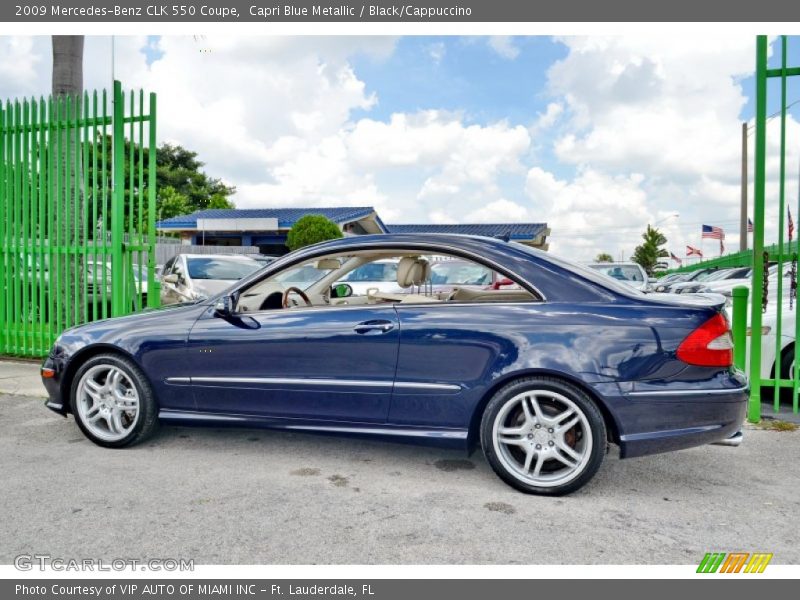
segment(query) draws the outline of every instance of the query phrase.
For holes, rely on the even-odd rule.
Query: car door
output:
[[[520,322],[526,322],[530,331],[541,329],[543,336],[547,336],[549,318],[540,308],[544,305],[534,302],[486,304],[433,303],[429,304],[400,304],[396,306],[401,329],[398,364],[389,422],[398,425],[425,426],[433,425],[460,428],[467,426],[474,407],[499,375],[519,360],[519,345],[533,342],[527,335],[520,332]]]
[[[191,367],[191,384],[199,410],[219,413],[358,422],[384,422],[387,417],[396,367],[399,341],[399,325],[394,307],[386,306],[352,306],[280,309],[234,315],[226,318],[216,315],[212,309],[195,323],[188,338],[188,354]]]

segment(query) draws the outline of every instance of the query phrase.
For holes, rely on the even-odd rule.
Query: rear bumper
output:
[[[736,374],[737,387],[706,389],[672,389],[631,394],[627,394],[618,405],[620,454],[622,458],[627,458],[684,449],[713,443],[724,442],[741,430],[746,414],[749,387],[745,379]]]

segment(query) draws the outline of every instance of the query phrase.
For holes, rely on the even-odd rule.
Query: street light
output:
[[[655,226],[669,219],[673,218],[677,218],[679,217],[679,213],[675,212],[657,221],[652,225]]]

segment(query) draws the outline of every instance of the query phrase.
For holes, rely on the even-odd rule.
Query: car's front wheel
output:
[[[481,423],[481,444],[485,455],[492,468],[506,483],[525,493],[548,495],[562,495],[575,491],[587,483],[600,468],[606,449],[606,430],[603,418],[595,403],[580,389],[563,381],[547,377],[533,377],[515,381],[501,388],[487,404]]]
[[[70,399],[73,414],[81,430],[92,442],[105,447],[123,447],[142,441],[154,433],[158,425],[156,401],[148,381],[136,364],[128,358],[114,354],[103,354],[88,359],[78,370],[73,380]]]

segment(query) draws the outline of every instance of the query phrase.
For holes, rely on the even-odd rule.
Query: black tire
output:
[[[485,408],[480,425],[481,446],[488,462],[497,475],[510,486],[525,493],[552,496],[560,496],[576,491],[590,481],[599,469],[607,449],[607,436],[605,423],[601,413],[593,400],[579,388],[562,380],[550,377],[529,377],[511,382],[496,392]],[[572,433],[573,444],[579,443],[584,445],[581,458],[571,472],[565,475],[564,483],[531,481],[509,467],[511,454],[517,449],[507,449],[502,457],[497,452],[503,452],[503,445],[494,441],[495,422],[499,419],[513,418],[511,403],[519,403],[522,394],[539,390],[546,396],[539,404],[543,411],[548,410],[560,413],[557,408],[560,398],[568,399],[576,417],[584,416],[577,424],[561,436]],[[556,471],[560,464],[552,453],[543,466],[552,464],[553,477],[557,477]],[[534,444],[535,440],[526,441],[535,434],[532,428],[530,433],[525,436],[524,443]],[[583,429],[588,429],[592,436],[585,435]],[[574,417],[570,416],[563,424],[569,423]],[[564,453],[556,448],[550,448],[560,454]],[[503,423],[498,423],[498,427],[508,425]],[[545,471],[545,478],[551,474]],[[533,451],[524,449],[519,452]],[[562,446],[566,438],[561,439]],[[555,444],[547,442],[551,447]]]
[[[130,359],[121,355],[112,353],[105,353],[92,357],[79,367],[73,379],[70,391],[70,405],[77,424],[86,437],[94,443],[100,446],[110,448],[121,448],[133,445],[144,441],[153,435],[158,429],[158,408],[156,400],[148,380],[139,367]],[[80,411],[77,406],[78,387],[83,377],[91,368],[103,365],[121,370],[134,386],[138,395],[138,418],[132,428],[122,439],[111,441],[103,439],[94,434],[84,421]]]

